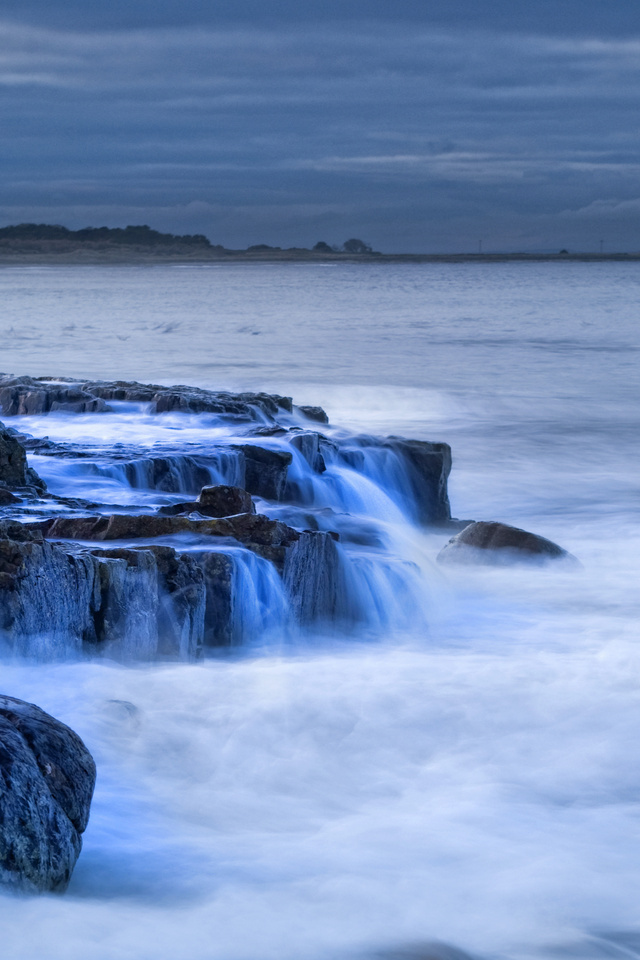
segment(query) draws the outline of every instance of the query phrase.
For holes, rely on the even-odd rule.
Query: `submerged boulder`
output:
[[[498,522],[479,521],[471,523],[449,541],[442,549],[437,557],[438,562],[467,564],[478,563],[488,565],[505,565],[517,562],[545,563],[552,560],[565,559],[577,563],[575,557],[550,540],[522,529]]]
[[[81,739],[74,731],[36,706],[14,698],[0,694],[0,885],[19,892],[63,891],[67,886],[82,846],[81,835],[87,827],[96,774],[95,762]]]

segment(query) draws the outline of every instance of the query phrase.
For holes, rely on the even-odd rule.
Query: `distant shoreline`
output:
[[[521,262],[640,262],[640,253],[580,253],[546,254],[542,253],[390,254],[373,253],[369,254],[329,253],[303,249],[277,250],[226,250],[175,246],[175,247],[152,248],[143,246],[106,244],[56,244],[54,249],[48,244],[0,243],[0,266],[35,265],[62,265],[191,264],[195,265],[237,263],[379,263],[498,263]]]

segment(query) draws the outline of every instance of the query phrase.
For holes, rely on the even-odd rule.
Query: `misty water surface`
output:
[[[79,731],[98,760],[99,780],[83,853],[66,897],[0,901],[4,953],[12,958],[63,960],[312,960],[405,955],[410,946],[442,941],[481,958],[640,956],[637,890],[640,883],[640,679],[638,565],[640,538],[638,272],[634,264],[426,265],[1,268],[0,368],[19,374],[120,378],[236,389],[268,388],[326,408],[333,422],[355,430],[448,441],[455,453],[450,492],[455,517],[504,520],[554,539],[581,559],[584,571],[437,568],[433,559],[447,536],[397,525],[419,562],[427,627],[413,633],[391,629],[380,639],[316,637],[292,647],[278,643],[204,665],[120,666],[104,663],[2,664],[2,691],[37,703]]]

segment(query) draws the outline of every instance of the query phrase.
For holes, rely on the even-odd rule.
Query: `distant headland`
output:
[[[220,244],[214,244],[203,234],[176,235],[155,230],[146,225],[130,225],[123,228],[94,227],[72,230],[60,225],[24,223],[0,228],[0,264],[86,264],[212,262],[431,262],[592,261],[640,261],[640,252],[629,253],[573,252],[564,249],[556,253],[473,253],[387,254],[376,251],[367,243],[357,238],[349,239],[339,246],[320,241],[311,248],[283,248],[262,243],[249,246],[245,249],[229,249]]]

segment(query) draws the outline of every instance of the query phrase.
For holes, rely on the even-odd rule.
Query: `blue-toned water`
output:
[[[286,602],[258,560],[241,551],[235,574],[248,598],[237,654],[201,664],[2,663],[2,692],[32,700],[77,729],[97,758],[99,781],[84,849],[66,897],[0,901],[3,953],[15,960],[176,960],[342,960],[348,958],[448,956],[435,940],[483,958],[640,957],[637,888],[640,882],[640,591],[640,379],[638,375],[640,274],[634,264],[524,264],[1,268],[0,369],[19,374],[117,378],[235,389],[266,389],[326,407],[335,429],[448,441],[455,457],[449,490],[454,516],[510,522],[554,539],[581,559],[584,570],[439,568],[433,561],[448,534],[420,531],[402,493],[402,477],[374,458],[356,475],[338,461],[313,479],[297,459],[300,503],[350,513],[358,528],[344,550],[362,610],[356,627],[321,636],[288,635]],[[124,445],[197,446],[216,426],[188,416],[149,417],[124,408],[112,416],[30,418],[30,432],[61,440]],[[64,459],[48,465],[47,482],[113,503],[158,505],[139,465],[138,487],[111,465],[95,471]],[[178,499],[192,468],[185,464],[168,499]],[[231,477],[233,462],[219,463],[219,478]]]

